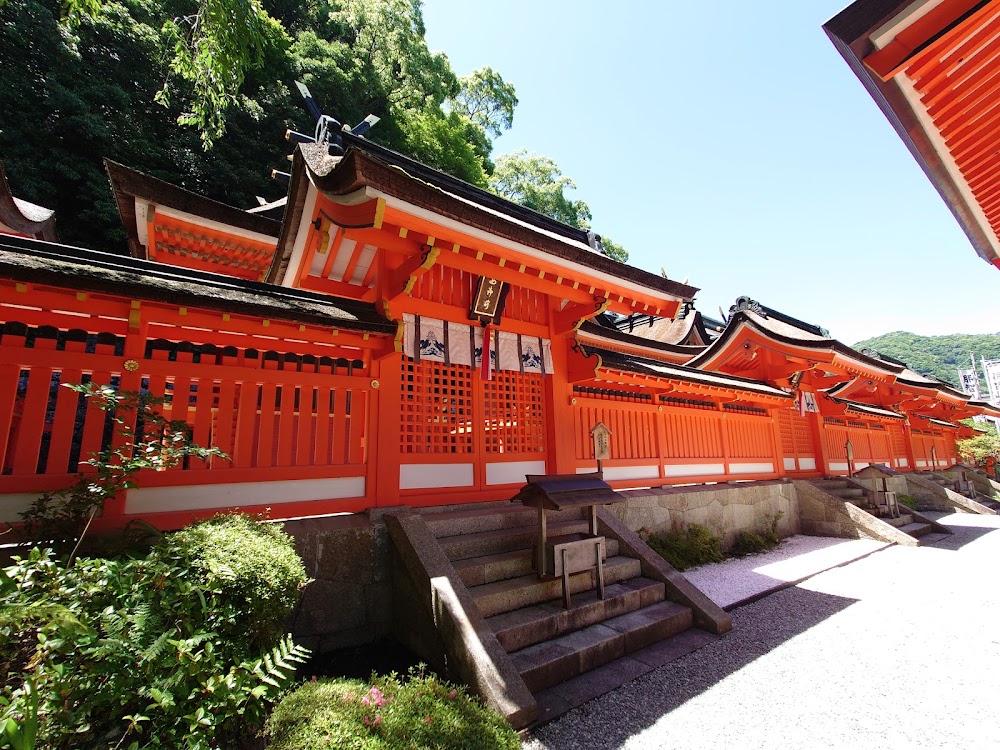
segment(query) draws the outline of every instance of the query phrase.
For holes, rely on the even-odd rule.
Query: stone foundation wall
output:
[[[722,483],[710,485],[666,487],[621,491],[627,502],[607,506],[631,531],[646,529],[653,533],[670,529],[674,525],[700,524],[706,526],[722,538],[723,549],[728,551],[739,531],[761,531],[769,528],[777,512],[783,514],[777,525],[778,536],[785,537],[800,533],[799,509],[794,485],[784,479],[766,482],[740,483]]]
[[[391,574],[391,543],[384,523],[365,514],[347,516],[290,521],[284,524],[285,530],[295,538],[295,545],[312,580],[304,590],[289,627],[297,642],[318,654],[371,642],[391,633],[393,597]]]

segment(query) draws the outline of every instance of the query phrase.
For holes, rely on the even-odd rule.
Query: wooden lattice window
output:
[[[439,362],[425,360],[417,362],[404,358],[403,368],[402,417],[401,422],[401,452],[405,454],[468,454],[473,452],[473,411],[472,368],[465,365],[449,365]]]
[[[544,451],[545,437],[544,378],[537,374],[525,374],[509,371],[496,372],[492,380],[484,382],[485,450],[489,454],[508,453],[539,453]]]

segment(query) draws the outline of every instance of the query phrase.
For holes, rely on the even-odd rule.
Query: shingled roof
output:
[[[133,296],[142,299],[291,321],[297,323],[329,326],[341,329],[393,335],[397,326],[379,315],[372,304],[335,298],[325,295],[236,278],[231,276],[170,266],[154,262],[76,247],[11,236],[0,236],[0,274],[15,281],[62,286],[84,291]]]
[[[0,224],[5,226],[17,233],[49,241],[56,241],[55,220],[54,211],[15,197],[11,191],[2,163],[0,163]]]

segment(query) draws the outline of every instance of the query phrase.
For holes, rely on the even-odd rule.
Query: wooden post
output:
[[[849,477],[853,477],[854,471],[854,454],[852,441],[848,438],[845,445],[848,467]]]

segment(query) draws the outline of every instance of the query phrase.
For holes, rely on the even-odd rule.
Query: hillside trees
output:
[[[121,0],[66,0],[0,0],[0,157],[19,196],[56,210],[61,240],[106,250],[121,250],[124,240],[102,165],[106,157],[234,206],[255,206],[257,196],[276,199],[284,190],[269,180],[270,167],[283,168],[288,148],[282,138],[286,126],[311,134],[314,125],[291,82],[304,80],[325,112],[353,125],[371,113],[383,118],[369,138],[476,185],[489,188],[496,167],[491,160],[494,139],[512,125],[517,99],[514,87],[488,66],[459,79],[445,54],[428,49],[420,0]],[[589,227],[590,213],[586,203],[559,196],[572,185],[548,159],[549,175],[524,175],[548,199],[531,206],[573,226]],[[517,201],[532,199],[530,190],[500,192]],[[516,156],[507,162],[506,181],[515,166],[534,168]]]
[[[897,331],[861,341],[853,345],[855,349],[871,348],[907,363],[913,370],[955,384],[958,380],[958,370],[970,368],[970,354],[976,354],[977,368],[981,358],[1000,359],[1000,334],[957,334],[938,336],[923,336],[901,331]]]

